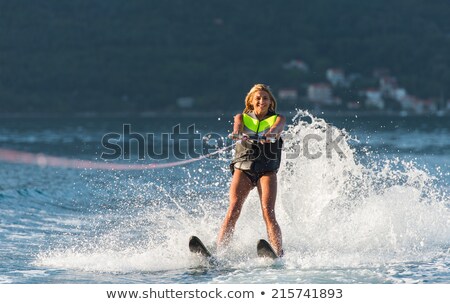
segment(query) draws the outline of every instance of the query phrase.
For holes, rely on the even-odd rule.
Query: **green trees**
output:
[[[296,87],[301,91],[305,82],[323,80],[325,70],[330,67],[341,67],[348,73],[371,75],[373,68],[386,67],[408,91],[422,97],[449,97],[450,69],[450,2],[444,0],[426,1],[417,0],[375,1],[344,0],[284,1],[275,3],[269,0],[232,2],[199,0],[187,1],[100,1],[12,1],[0,0],[0,112],[55,111],[62,112],[85,111],[137,111],[174,109],[177,97],[192,96],[200,107],[210,109],[240,107],[248,87],[257,82],[269,83],[275,90],[285,87]],[[293,59],[301,59],[310,66],[309,74],[285,70],[283,64]]]

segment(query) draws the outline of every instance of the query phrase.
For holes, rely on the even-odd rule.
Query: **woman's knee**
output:
[[[239,218],[242,208],[242,203],[238,202],[231,202],[230,207],[229,205],[228,215],[230,219],[230,220],[235,221]]]
[[[271,210],[263,209],[263,215],[264,221],[265,221],[267,225],[272,225],[277,224],[276,218],[274,210]]]

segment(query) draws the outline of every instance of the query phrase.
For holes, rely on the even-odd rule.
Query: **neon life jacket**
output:
[[[241,140],[236,143],[235,152],[235,156],[231,163],[230,168],[233,173],[235,168],[246,171],[251,171],[255,173],[261,173],[277,171],[280,165],[281,159],[281,154],[283,142],[281,138],[272,143],[256,143],[251,141]],[[249,113],[244,113],[242,118],[244,126],[243,129],[243,133],[250,135],[262,135],[273,126],[278,116],[275,112],[268,112],[266,116],[260,121],[253,112]]]
[[[270,129],[270,127],[272,127],[276,120],[278,116],[277,114],[268,113],[267,117],[260,121],[253,112],[249,113],[244,113],[243,116],[243,120],[244,128],[243,133],[247,134],[248,135],[257,135],[259,136],[264,134],[266,130]]]

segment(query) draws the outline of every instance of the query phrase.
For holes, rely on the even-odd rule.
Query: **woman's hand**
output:
[[[263,143],[273,143],[278,139],[280,135],[275,133],[270,133],[270,131],[264,134],[265,138],[265,140],[261,142]]]

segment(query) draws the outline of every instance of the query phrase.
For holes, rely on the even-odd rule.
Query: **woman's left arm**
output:
[[[286,119],[284,116],[280,115],[278,115],[275,122],[272,126],[265,134],[266,137],[274,137],[279,138],[281,134],[281,133],[284,129],[286,121]]]

